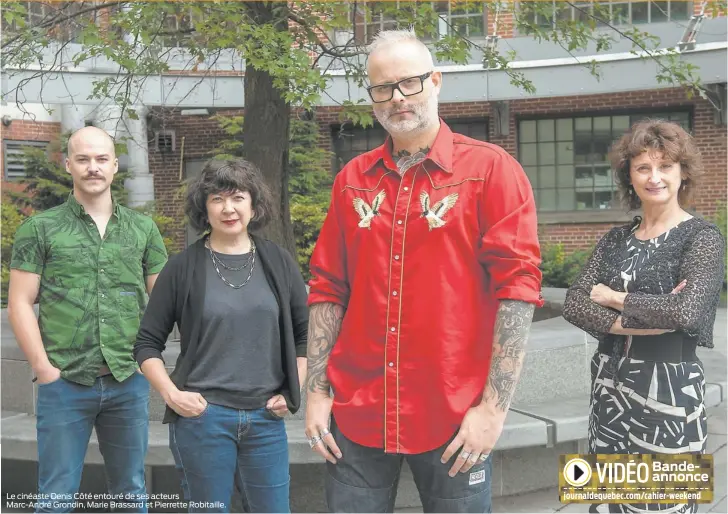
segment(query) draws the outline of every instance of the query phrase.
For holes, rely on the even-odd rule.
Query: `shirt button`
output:
[[[101,323],[105,323],[105,319],[101,319]]]
[[[395,332],[396,328],[395,330],[395,327],[391,327],[390,330],[391,332]]]
[[[408,187],[404,187],[404,191],[406,192],[410,190],[409,189]]]
[[[389,367],[393,367],[394,365],[394,363],[392,362],[390,362],[388,363]]]
[[[99,269],[100,273],[104,273],[104,269],[100,269],[100,271]]]
[[[100,294],[101,298],[105,298],[105,294],[102,293]]]
[[[395,255],[394,258],[395,260],[399,260],[400,258],[400,256],[399,255]]]
[[[402,225],[403,221],[402,223],[402,220],[398,220],[397,223],[398,225]]]
[[[397,291],[393,291],[393,296],[397,296],[398,292],[397,294]]]

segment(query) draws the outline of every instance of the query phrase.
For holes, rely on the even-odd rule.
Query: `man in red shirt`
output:
[[[382,146],[353,159],[335,178],[330,207],[311,260],[310,310],[306,431],[311,447],[327,459],[327,501],[331,512],[392,512],[402,460],[407,458],[426,512],[490,512],[490,454],[501,432],[521,369],[535,304],[541,306],[536,210],[530,183],[519,164],[500,147],[455,134],[438,118],[438,95],[443,81],[426,46],[410,31],[383,31],[372,43],[368,62],[369,92],[377,119],[390,135]]]

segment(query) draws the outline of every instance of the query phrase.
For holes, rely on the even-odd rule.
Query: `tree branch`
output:
[[[64,19],[60,20],[58,19],[60,14],[64,12],[67,9],[59,9],[56,16],[47,21],[31,28],[36,28],[47,29],[59,23],[67,22],[84,14],[104,9],[104,8],[116,6],[121,6],[127,2],[120,3],[118,2],[107,2],[100,4],[95,4],[90,7],[82,9],[71,14],[66,14]],[[23,33],[21,33],[0,44],[0,49],[4,49],[19,39],[23,37]]]

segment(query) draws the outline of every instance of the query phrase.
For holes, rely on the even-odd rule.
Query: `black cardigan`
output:
[[[713,328],[725,270],[725,241],[716,226],[695,216],[675,227],[668,238],[653,254],[640,272],[635,283],[636,291],[627,295],[624,304],[622,324],[624,328],[648,328],[671,329],[694,341],[699,346],[713,348]],[[624,284],[619,270],[625,256],[627,240],[640,219],[636,217],[633,223],[614,228],[599,241],[593,254],[577,279],[568,290],[563,310],[563,318],[596,337],[604,347],[624,344],[625,336],[608,333],[620,313],[616,310],[598,305],[589,298],[592,286],[602,283],[617,291],[624,291]],[[685,287],[679,294],[669,294],[682,279],[688,280]]]
[[[198,345],[206,287],[205,259],[209,258],[202,238],[180,253],[172,257],[160,274],[153,289],[140,326],[133,352],[135,358],[139,365],[149,358],[161,358],[168,338],[176,322],[181,336],[181,349],[171,379],[179,389],[183,390],[193,365]],[[285,398],[290,412],[294,413],[300,408],[301,396],[296,357],[306,357],[308,324],[307,294],[304,281],[297,265],[289,253],[271,241],[254,236],[259,262],[279,306],[279,323],[285,380],[281,392]],[[162,423],[174,422],[178,415],[168,406]]]

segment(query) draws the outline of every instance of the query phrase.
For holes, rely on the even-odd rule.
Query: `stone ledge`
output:
[[[2,429],[3,459],[33,461],[37,460],[36,417],[31,415],[7,411],[2,411]],[[496,448],[500,450],[537,446],[546,446],[548,442],[547,423],[541,420],[511,410],[508,415],[505,426]],[[323,459],[310,450],[304,432],[304,420],[290,419],[285,422],[288,435],[289,451],[289,459],[291,464],[323,463]],[[147,466],[174,466],[174,461],[168,446],[168,427],[158,422],[151,422],[149,429],[149,445],[146,462]],[[103,460],[99,450],[95,432],[92,434],[85,462],[89,464],[102,464]]]
[[[512,410],[537,419],[543,420],[549,426],[550,436],[549,441],[550,445],[573,441],[578,441],[587,437],[588,425],[589,397],[570,398],[558,401],[525,406],[513,406]],[[725,399],[724,393],[725,389],[721,384],[707,383],[704,400],[706,408],[717,406]]]

